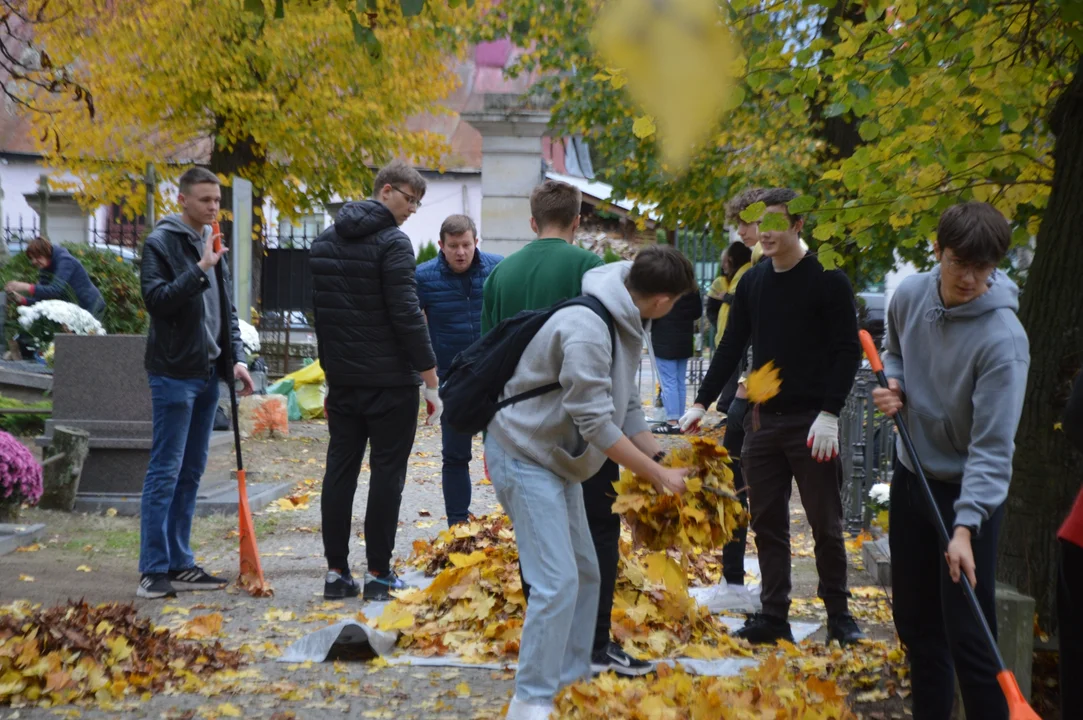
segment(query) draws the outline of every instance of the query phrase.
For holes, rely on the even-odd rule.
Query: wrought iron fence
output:
[[[890,482],[895,456],[895,430],[891,420],[877,411],[872,401],[872,391],[878,385],[870,368],[862,367],[859,371],[840,417],[840,443],[843,472],[843,504],[847,528],[852,531],[868,528],[872,518],[869,503],[869,492],[875,483]]]
[[[95,249],[113,253],[129,261],[134,261],[138,259],[144,234],[144,225],[134,223],[108,223],[104,225],[98,225],[96,218],[92,218],[85,230],[68,231],[51,235],[48,231],[43,233],[36,217],[27,220],[20,216],[14,219],[7,217],[0,231],[0,238],[10,254],[24,252],[28,244],[39,235],[44,235],[53,241],[65,244],[84,243]]]
[[[315,332],[311,321],[312,305],[312,281],[308,261],[308,249],[323,228],[307,223],[299,227],[285,226],[271,229],[264,234],[260,274],[259,325],[262,354],[270,375],[281,376],[300,368],[306,359],[316,357]]]

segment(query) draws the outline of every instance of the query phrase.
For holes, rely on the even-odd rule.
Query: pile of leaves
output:
[[[407,563],[431,577],[450,566],[450,555],[455,554],[470,554],[477,550],[508,545],[514,546],[514,534],[508,516],[502,513],[494,513],[477,518],[472,515],[468,523],[461,523],[441,532],[434,541],[415,540],[413,544],[413,552]]]
[[[706,659],[753,655],[748,647],[731,637],[725,624],[704,606],[698,604],[688,593],[686,569],[664,551],[638,556],[622,552],[612,614],[613,636],[629,652],[648,659],[683,657]]]
[[[180,640],[168,631],[157,629],[146,619],[139,618],[134,605],[113,603],[93,606],[81,601],[43,609],[20,603],[0,608],[0,704],[19,706],[30,703],[66,704],[93,698],[99,702],[115,701],[125,697],[146,697],[173,688],[192,693],[200,688],[205,678],[219,671],[239,668],[244,659],[241,654],[223,648],[220,643],[204,644]]]
[[[846,694],[839,691],[834,681],[791,672],[782,657],[767,657],[759,666],[737,677],[698,677],[664,665],[659,666],[656,675],[634,679],[623,679],[611,673],[602,674],[587,682],[581,682],[564,689],[557,699],[555,716],[569,720],[595,718],[650,720],[661,718],[668,720],[759,720],[763,718],[800,718],[804,720],[850,720],[856,716],[846,706]]]
[[[513,531],[506,515],[494,513],[444,531],[433,541],[416,540],[409,564],[436,578],[428,588],[400,595],[376,622],[379,629],[401,631],[399,646],[424,656],[456,653],[473,662],[515,659],[525,612],[525,608]],[[614,636],[627,650],[647,659],[683,656],[707,659],[750,654],[747,648],[731,638],[724,623],[695,602],[688,593],[688,574],[699,565],[682,557],[679,561],[663,552],[634,552],[629,544],[622,541],[620,566],[612,616]]]
[[[689,445],[671,450],[664,461],[668,467],[693,469],[686,479],[686,491],[680,495],[658,493],[650,481],[625,469],[614,486],[618,493],[612,511],[624,516],[631,526],[636,543],[654,551],[720,548],[732,538],[735,530],[748,523],[748,514],[736,496],[728,451],[713,438],[691,437]]]

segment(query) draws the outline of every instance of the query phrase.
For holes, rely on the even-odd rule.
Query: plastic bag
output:
[[[295,394],[301,418],[306,419],[322,418],[324,414],[324,401],[326,394],[325,386],[321,384],[307,384],[295,389]]]
[[[284,382],[287,380],[293,380],[295,390],[301,386],[311,384],[320,385],[325,382],[325,376],[319,361],[315,361],[299,370],[284,377],[280,382]]]
[[[267,391],[270,394],[274,394],[288,396],[294,389],[294,380],[285,378],[283,378],[269,387]]]
[[[264,438],[287,437],[289,433],[287,399],[281,395],[275,394],[255,395],[239,398],[239,404],[238,413],[240,430],[250,438]]]

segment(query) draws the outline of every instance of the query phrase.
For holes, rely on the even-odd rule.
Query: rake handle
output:
[[[230,339],[231,320],[228,302],[225,292],[222,266],[220,260],[215,269],[223,326],[226,330],[227,339],[222,350],[227,359],[229,371],[228,385],[230,397],[232,425],[239,481],[243,484],[244,480],[244,469],[239,429],[238,406],[236,387],[236,380],[233,370],[236,361],[233,355],[233,348]],[[221,252],[221,233],[218,221],[213,221],[212,226],[212,237],[215,252]]]

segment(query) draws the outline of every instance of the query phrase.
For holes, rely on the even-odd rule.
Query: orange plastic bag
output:
[[[238,412],[241,432],[249,438],[263,438],[288,437],[289,431],[287,400],[284,396],[273,394],[267,395],[255,395],[239,398],[240,403]]]

